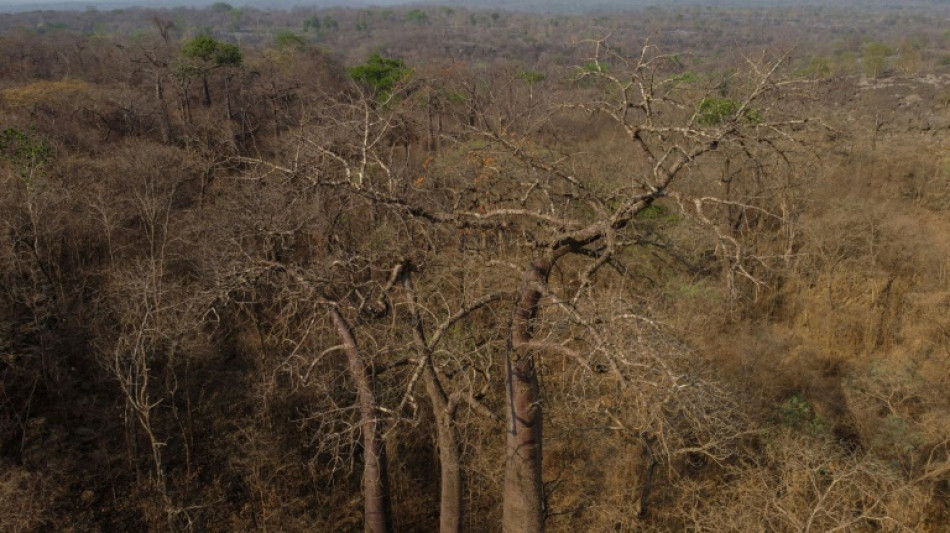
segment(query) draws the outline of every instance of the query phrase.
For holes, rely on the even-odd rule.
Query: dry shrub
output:
[[[37,81],[23,86],[0,90],[0,99],[15,107],[28,107],[39,104],[48,104],[52,102],[64,103],[68,99],[74,98],[85,93],[89,90],[89,85],[81,80],[71,79],[57,81]]]
[[[45,524],[49,520],[48,511],[49,488],[41,475],[22,467],[0,463],[0,533],[16,533],[33,530]]]
[[[690,338],[705,351],[724,375],[750,393],[746,396],[773,427],[764,437],[758,452],[743,455],[743,462],[715,483],[690,482],[696,498],[686,509],[696,531],[746,531],[750,524],[776,531],[885,530],[942,531],[946,526],[934,517],[946,515],[946,444],[948,440],[947,368],[950,363],[946,256],[950,253],[949,230],[944,215],[945,171],[934,167],[928,143],[907,137],[888,144],[888,152],[874,153],[852,149],[848,161],[826,160],[826,171],[798,228],[800,239],[796,266],[781,285],[784,312],[766,317],[719,321],[717,328],[690,332]],[[806,424],[793,421],[783,409],[798,408]]]
[[[937,361],[925,356],[912,357],[902,360],[892,356],[868,361],[854,372],[847,389],[849,404],[858,422],[857,428],[866,447],[899,467],[909,476],[921,471],[929,460],[927,452],[950,440],[950,426],[946,421],[950,415],[950,408],[943,393],[946,374],[934,375],[926,370],[937,363],[945,368],[946,356],[939,357]]]
[[[885,155],[857,152],[853,157],[865,172],[859,179],[835,169],[821,188],[826,192],[816,204],[815,214],[806,225],[805,259],[796,286],[796,312],[788,327],[792,334],[816,352],[844,362],[843,388],[849,410],[853,411],[862,445],[908,469],[923,461],[922,448],[948,438],[942,430],[925,428],[922,419],[933,420],[946,411],[946,402],[937,392],[947,380],[947,306],[947,256],[950,252],[949,228],[944,217],[930,212],[938,207],[927,199],[939,197],[944,192],[921,179],[933,170],[928,144],[912,138],[896,138]],[[918,192],[905,194],[909,186]]]
[[[591,361],[587,367],[561,354],[548,354],[544,384],[547,415],[545,449],[550,511],[549,526],[556,531],[598,530],[635,530],[676,522],[677,508],[685,496],[682,480],[718,479],[725,466],[736,459],[750,434],[749,419],[743,414],[732,393],[711,381],[711,373],[694,352],[647,317],[636,316],[606,295],[580,307],[600,327],[595,345],[576,349]],[[580,329],[572,336],[577,340],[587,335]],[[556,322],[555,327],[565,328],[569,325]]]
[[[688,530],[710,532],[736,532],[763,529],[776,532],[879,531],[926,531],[919,528],[926,499],[920,488],[907,485],[887,466],[870,458],[850,454],[834,444],[799,434],[794,431],[779,429],[763,434],[760,454],[747,462],[734,466],[729,474],[715,482],[703,481],[689,483],[690,499],[684,501],[681,511]]]

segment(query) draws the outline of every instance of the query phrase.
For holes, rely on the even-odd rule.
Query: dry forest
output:
[[[682,5],[615,11],[543,13],[438,6],[266,9],[217,3],[201,8],[131,8],[0,13],[0,532],[608,532],[947,532],[950,525],[950,34],[947,2],[864,6],[709,7]]]

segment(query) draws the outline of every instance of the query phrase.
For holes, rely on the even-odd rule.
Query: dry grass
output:
[[[40,103],[45,104],[60,102],[80,96],[89,91],[90,85],[80,80],[72,79],[66,79],[59,81],[38,81],[26,85],[0,90],[0,99],[13,107],[29,107]]]

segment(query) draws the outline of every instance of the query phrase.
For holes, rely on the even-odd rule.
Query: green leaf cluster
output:
[[[526,81],[529,85],[533,85],[541,82],[545,80],[547,76],[543,73],[529,70],[525,70],[520,73],[519,76],[522,80]]]
[[[815,413],[810,403],[802,396],[798,394],[794,394],[783,402],[777,406],[779,421],[782,425],[797,429],[802,430],[811,435],[815,436],[827,433],[830,428],[829,423],[825,418]]]
[[[809,60],[807,65],[800,71],[800,75],[813,79],[821,79],[831,76],[832,72],[831,62],[829,58],[823,57],[814,57]]]
[[[671,76],[665,80],[665,81],[670,83],[674,85],[683,84],[687,85],[692,84],[696,84],[702,80],[702,76],[696,73],[687,71],[682,73]]]
[[[283,29],[284,30],[279,30],[275,33],[274,42],[276,47],[281,49],[286,48],[297,48],[297,49],[305,47],[307,43],[305,39],[291,31]]]
[[[198,59],[212,64],[215,66],[234,66],[242,64],[242,56],[239,48],[235,45],[219,41],[207,35],[202,35],[194,38],[186,44],[181,54],[187,58]]]
[[[674,223],[682,221],[682,217],[673,212],[665,206],[654,203],[646,207],[637,214],[637,219],[647,221],[657,221],[667,223]]]
[[[406,16],[406,20],[410,22],[423,23],[428,22],[429,18],[426,12],[419,9],[412,9],[407,12]]]
[[[734,100],[729,98],[715,97],[708,97],[702,99],[699,103],[697,111],[697,122],[706,125],[712,125],[719,124],[734,117],[740,108],[740,104]],[[744,118],[749,121],[754,123],[761,122],[762,116],[759,111],[752,109],[746,109],[743,114]]]
[[[23,180],[29,180],[35,170],[46,165],[52,157],[52,150],[48,143],[41,138],[28,134],[20,129],[12,128],[6,128],[0,132],[0,158],[12,165]]]
[[[405,79],[411,72],[403,60],[383,57],[378,53],[373,53],[364,64],[348,68],[348,75],[354,80],[369,87],[377,94],[382,97],[388,97],[397,83]]]
[[[321,28],[321,20],[319,16],[315,15],[309,17],[303,21],[303,27],[305,31],[319,31]]]
[[[710,125],[720,123],[727,118],[735,114],[736,110],[738,109],[738,105],[734,100],[726,98],[703,98],[699,104],[697,121],[702,124]]]
[[[866,74],[870,76],[877,77],[881,76],[884,72],[888,65],[888,58],[894,51],[885,43],[876,41],[865,44],[863,52],[862,61]]]
[[[581,66],[581,69],[589,73],[605,73],[609,71],[609,66],[599,61],[592,60]]]

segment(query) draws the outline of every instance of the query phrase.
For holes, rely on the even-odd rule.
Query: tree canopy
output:
[[[383,57],[377,52],[373,52],[365,63],[347,69],[349,76],[356,81],[366,86],[385,99],[389,95],[397,84],[410,76],[411,70],[403,60],[393,58]]]
[[[242,56],[240,50],[236,45],[219,41],[207,35],[201,35],[190,40],[185,46],[182,51],[183,56],[204,61],[219,67],[224,66],[236,66],[242,64]]]

